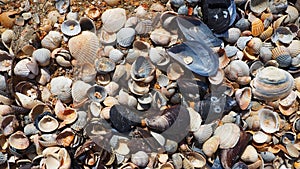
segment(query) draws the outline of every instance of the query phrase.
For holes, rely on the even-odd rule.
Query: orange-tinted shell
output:
[[[238,104],[242,110],[246,110],[248,107],[251,101],[251,95],[252,97],[251,88],[249,87],[245,87],[241,89],[239,89],[235,92],[235,96]]]
[[[264,30],[264,26],[263,22],[259,19],[257,19],[259,18],[255,19],[252,23],[251,29],[253,37],[254,36],[259,36]]]
[[[12,28],[14,25],[15,18],[11,17],[16,14],[18,13],[15,11],[7,11],[9,12],[4,12],[1,14],[0,15],[0,22],[3,27],[8,28]]]

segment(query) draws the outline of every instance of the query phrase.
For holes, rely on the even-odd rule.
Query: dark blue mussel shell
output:
[[[188,69],[197,74],[201,76],[208,76],[215,75],[217,71],[219,64],[218,55],[212,51],[213,50],[204,43],[205,42],[199,41],[187,41],[173,47],[167,50],[167,53],[173,58],[177,61],[182,64]],[[188,64],[185,64],[184,59],[186,57],[192,57],[193,59],[192,63]]]

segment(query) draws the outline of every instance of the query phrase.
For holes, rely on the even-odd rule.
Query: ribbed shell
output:
[[[261,100],[271,101],[283,98],[288,95],[291,91],[294,85],[294,79],[291,75],[291,74],[286,71],[282,69],[271,66],[265,68],[258,72],[256,76],[251,82],[252,91],[254,98]]]
[[[262,33],[260,36],[260,39],[263,41],[267,39],[272,36],[273,32],[273,28],[270,26],[263,32]]]
[[[125,9],[119,8],[115,8],[113,9],[109,9],[104,12],[101,17],[101,18],[103,25],[103,29],[111,33],[116,32],[122,28],[125,25],[126,21],[126,13]]]
[[[87,123],[87,113],[84,111],[78,111],[77,113],[78,117],[76,121],[76,122],[71,125],[71,128],[77,131],[78,131],[84,128],[84,127]]]
[[[130,46],[135,38],[135,34],[136,34],[135,30],[132,28],[122,28],[117,34],[116,36],[117,40],[117,42],[120,46],[125,47],[126,47]]]
[[[288,49],[289,52],[292,57],[295,57],[300,54],[300,40],[293,40],[290,45],[289,45],[287,49]]]
[[[288,67],[292,62],[292,58],[287,48],[283,46],[279,46],[275,48],[272,51],[272,58],[276,60],[278,63],[280,67]]]
[[[88,89],[92,86],[91,85],[82,81],[78,81],[80,80],[76,81],[75,81],[72,86],[72,97],[74,102],[80,102],[87,98],[87,93]]]
[[[200,144],[203,143],[210,138],[213,133],[213,126],[211,124],[207,124],[205,125],[201,125],[199,129],[193,133],[196,139]]]
[[[41,66],[47,66],[50,62],[50,57],[51,53],[50,50],[49,50],[45,48],[41,48],[36,50],[32,53],[32,56],[36,62],[37,61]]]
[[[78,62],[79,63],[89,63],[94,64],[94,62],[97,56],[97,51],[100,46],[100,44],[98,38],[95,33],[93,33],[89,31],[83,31],[81,34],[71,38],[68,43],[69,49],[71,54]]]
[[[220,148],[223,149],[233,148],[237,143],[239,141],[240,135],[240,127],[233,123],[225,123],[224,125],[217,127],[214,133],[215,136],[219,136],[220,138]],[[224,134],[225,133],[227,134]]]
[[[251,25],[251,31],[253,36],[259,36],[264,30],[264,26],[263,22],[259,19],[258,18],[254,20]]]
[[[144,21],[140,21],[136,26],[135,29],[137,33],[138,34],[140,35],[149,33],[153,28],[152,23],[152,21],[150,20],[142,20]]]
[[[251,11],[253,11],[255,13],[259,14],[263,12],[269,5],[269,0],[250,0],[250,7]]]

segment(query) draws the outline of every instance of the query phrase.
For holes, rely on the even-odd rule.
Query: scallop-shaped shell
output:
[[[288,49],[289,52],[292,57],[295,57],[300,54],[300,40],[293,40],[290,44],[287,49]]]
[[[73,129],[67,128],[66,129],[62,131],[57,135],[56,140],[58,145],[61,145],[65,147],[69,146],[73,141],[75,136],[75,133],[71,130]]]
[[[285,12],[288,14],[287,19],[286,17],[285,22],[292,23],[294,23],[297,18],[299,17],[299,13],[297,9],[298,8],[293,7],[295,6],[289,5],[286,10]]]
[[[138,22],[138,23],[135,28],[137,34],[140,35],[146,34],[150,32],[150,30],[151,32],[153,28],[152,23],[152,21],[150,20],[145,20]]]
[[[63,110],[56,113],[57,118],[61,120],[66,124],[70,124],[76,121],[78,116],[77,111],[75,109],[69,108],[67,108]]]
[[[150,48],[149,53],[149,57],[151,61],[154,65],[160,66],[164,66],[168,64],[170,62],[170,58],[166,53],[164,49],[160,47],[156,47],[154,48]]]
[[[109,9],[104,12],[101,16],[101,18],[103,25],[103,29],[111,33],[116,32],[122,28],[126,22],[126,13],[125,9],[121,8],[115,8],[113,9]]]
[[[251,100],[252,93],[251,92],[251,88],[249,87],[245,87],[241,89],[237,89],[235,93],[236,100],[238,104],[242,110],[246,110],[250,104]]]
[[[225,123],[224,125],[217,127],[214,133],[215,136],[219,136],[220,138],[220,148],[223,149],[233,148],[237,143],[239,141],[240,135],[240,129],[236,124],[230,123]],[[223,134],[226,133],[226,135]]]
[[[258,154],[256,150],[252,145],[248,145],[241,156],[241,158],[244,162],[248,162],[253,163],[257,161],[258,159]]]
[[[206,155],[209,157],[210,157],[216,152],[218,148],[220,143],[220,139],[219,136],[214,136],[210,138],[205,142],[204,143],[202,147],[203,151],[205,154]]]
[[[32,53],[32,56],[36,62],[37,61],[41,66],[45,66],[49,65],[50,61],[50,58],[51,54],[50,50],[49,50],[45,48],[41,48],[36,50]]]
[[[171,36],[170,32],[169,32],[162,28],[158,28],[151,32],[150,37],[151,40],[157,45],[163,46],[167,46],[170,42],[171,40]]]
[[[68,43],[68,46],[71,54],[80,64],[85,63],[89,63],[94,64],[94,60],[96,59],[97,55],[97,51],[100,46],[100,44],[98,38],[95,33],[93,33],[89,31],[83,31],[82,33],[76,36],[71,38]]]
[[[258,72],[256,76],[251,82],[250,86],[252,87],[252,92],[255,99],[270,101],[280,99],[286,97],[291,91],[294,85],[294,81],[293,77],[289,73],[282,69],[271,66],[265,68]]]
[[[290,44],[292,41],[294,37],[292,32],[291,32],[289,28],[280,26],[280,27],[277,28],[271,38],[272,42],[275,43],[278,41],[285,44]]]
[[[97,73],[95,69],[93,64],[87,63],[85,63],[81,65],[81,69],[80,74],[82,80],[87,83],[94,81],[95,81],[95,78]]]
[[[290,66],[290,65],[292,62],[292,58],[287,48],[283,46],[279,46],[271,50],[272,54],[272,58],[275,59],[278,63],[280,67],[286,67]]]
[[[81,32],[81,28],[79,22],[76,20],[65,20],[61,25],[61,30],[64,35],[69,36],[73,36],[77,35]]]
[[[152,81],[153,77],[152,73],[153,74],[155,70],[155,69],[154,65],[151,63],[149,59],[142,56],[139,56],[136,60],[132,65],[131,70],[131,77],[136,81],[142,81],[147,83],[151,81]]]
[[[131,155],[131,161],[135,164],[140,167],[146,167],[149,161],[149,157],[148,154],[143,151],[139,151]]]
[[[50,50],[54,50],[54,49],[59,47],[62,40],[62,36],[59,32],[55,31],[51,31],[42,39],[41,43],[43,47],[48,49]]]
[[[237,41],[239,38],[241,34],[241,30],[238,28],[236,28],[232,27],[234,28],[229,28],[228,31],[228,38],[225,38],[225,40],[229,43],[233,44],[233,43],[237,42]]]
[[[120,62],[122,59],[124,55],[120,50],[116,49],[112,49],[109,53],[109,58],[116,63]]]
[[[251,11],[255,13],[260,14],[265,10],[266,10],[266,9],[269,5],[269,0],[250,0],[250,7]]]
[[[57,96],[58,98],[59,99],[64,102],[68,102],[71,101],[71,90],[72,80],[68,78],[63,76],[59,76],[54,78],[50,81],[51,93]]]
[[[264,30],[264,25],[262,21],[258,18],[254,20],[251,24],[251,31],[253,36],[259,36]]]
[[[278,114],[275,112],[271,110],[265,108],[261,108],[263,109],[260,109],[258,113],[259,113],[260,121],[260,126],[263,131],[267,133],[273,133],[277,131],[279,131],[279,127],[280,123]]]
[[[78,116],[76,121],[74,121],[76,122],[72,124],[71,127],[73,130],[79,131],[84,128],[84,127],[87,123],[87,113],[84,111],[78,111],[77,113],[77,117]]]
[[[57,129],[59,125],[58,120],[53,117],[49,115],[45,115],[38,121],[38,125],[37,126],[40,131],[48,133],[49,132],[51,132]]]
[[[81,17],[79,21],[80,27],[81,27],[81,31],[89,31],[95,33],[96,33],[96,27],[94,21],[88,17]]]
[[[26,135],[21,131],[18,131],[14,133],[8,138],[9,145],[14,148],[18,150],[23,150],[29,147],[30,142]]]
[[[135,38],[135,34],[136,34],[135,30],[132,28],[122,28],[121,31],[120,29],[116,35],[117,42],[120,46],[124,47],[128,47],[131,46]]]
[[[99,37],[101,44],[106,45],[114,45],[116,41],[117,37],[117,34],[115,33],[109,33],[104,30],[105,29],[101,29],[97,32],[97,36]]]
[[[9,45],[13,39],[15,35],[14,31],[10,29],[5,30],[1,35],[1,39],[2,41],[5,45]]]
[[[95,67],[98,73],[103,74],[109,73],[110,72],[114,70],[115,68],[115,62],[109,58],[103,57],[100,58],[95,60]]]
[[[266,30],[262,32],[260,36],[259,36],[262,41],[263,41],[271,37],[273,33],[273,29],[270,25]]]
[[[98,102],[102,102],[107,96],[107,93],[105,88],[101,86],[94,86],[90,87],[87,91],[87,95],[90,100]]]
[[[78,80],[79,81],[75,81],[72,86],[71,92],[72,94],[73,102],[75,102],[79,103],[85,100],[86,98],[87,100],[87,93],[88,89],[92,86],[91,85],[82,81]]]
[[[194,135],[196,139],[200,144],[203,143],[210,138],[213,133],[213,125],[211,124],[204,124],[206,125],[201,125],[199,129],[192,134]]]
[[[226,67],[224,71],[225,71],[225,74],[227,78],[231,80],[236,81],[238,78],[239,77],[249,76],[249,66],[243,61],[239,60],[235,60],[231,62],[230,63],[227,67]]]

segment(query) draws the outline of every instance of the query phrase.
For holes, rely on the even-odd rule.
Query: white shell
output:
[[[267,133],[273,133],[277,131],[279,131],[279,127],[280,123],[279,121],[279,117],[277,113],[271,110],[263,108],[264,109],[260,109],[258,113],[259,113],[260,121],[260,126],[263,131]]]
[[[86,83],[83,81],[78,80],[73,83],[71,91],[72,91],[72,97],[74,102],[78,102],[79,103],[83,101],[85,99],[87,99],[87,93],[88,89],[92,86],[90,84]]]
[[[224,125],[217,127],[214,133],[214,135],[219,136],[220,138],[220,148],[223,149],[232,148],[238,143],[240,135],[240,127],[233,123],[225,123]],[[227,134],[224,134],[225,133]]]
[[[71,101],[71,90],[72,80],[68,78],[63,76],[59,76],[52,79],[50,83],[51,90],[50,90],[52,94],[57,95],[58,98],[63,102],[67,102]]]
[[[41,130],[43,132],[51,132],[57,129],[59,125],[58,121],[53,117],[48,115],[46,115],[38,122],[38,126],[39,130]]]
[[[101,18],[103,25],[103,29],[111,33],[116,32],[121,29],[124,25],[126,21],[126,13],[125,9],[119,8],[115,8],[113,9],[109,9],[104,12],[101,17]]]
[[[151,31],[150,38],[156,45],[164,46],[166,46],[170,43],[171,39],[171,35],[170,32],[169,32],[162,28],[157,28],[159,29],[155,29],[152,33]]]
[[[126,28],[131,27],[135,27],[136,26],[138,22],[138,18],[134,16],[129,18],[128,18],[126,22],[124,27]]]
[[[125,47],[126,47],[130,46],[135,38],[135,30],[132,28],[121,28],[123,29],[119,30],[116,36],[117,42],[120,46]]]
[[[158,66],[163,66],[167,65],[170,61],[170,58],[162,47],[157,47],[153,48],[154,47],[150,48],[149,53],[149,57],[152,63]]]
[[[41,43],[43,47],[48,49],[50,50],[54,50],[54,49],[59,47],[62,40],[62,35],[57,31],[51,31],[42,39]]]
[[[116,33],[109,33],[103,29],[100,29],[97,34],[98,38],[99,37],[101,44],[106,45],[114,45],[117,37],[116,38]]]
[[[116,63],[122,60],[122,59],[124,55],[121,51],[117,49],[114,49],[110,51],[109,54],[109,58]]]
[[[41,69],[40,70],[40,74],[37,78],[38,83],[42,84],[40,85],[45,85],[47,83],[51,80],[51,76],[49,71],[47,69],[43,68]]]
[[[149,33],[153,28],[152,23],[152,21],[150,20],[142,20],[144,21],[140,21],[136,26],[135,29],[137,33],[138,34],[140,35]]]
[[[14,31],[12,30],[8,29],[4,31],[1,35],[2,42],[7,45],[10,44],[10,43],[14,37],[15,35]]]
[[[43,48],[41,48],[36,50],[32,53],[32,57],[35,58],[33,59],[39,63],[39,65],[44,66],[45,66],[49,65],[50,61],[50,57],[51,53],[49,49]]]
[[[81,32],[81,28],[78,21],[74,20],[65,20],[61,25],[61,30],[64,35],[70,36],[74,36],[80,33]]]
[[[241,156],[241,158],[244,162],[248,162],[252,163],[256,162],[258,158],[258,154],[256,150],[252,145],[248,145]]]

